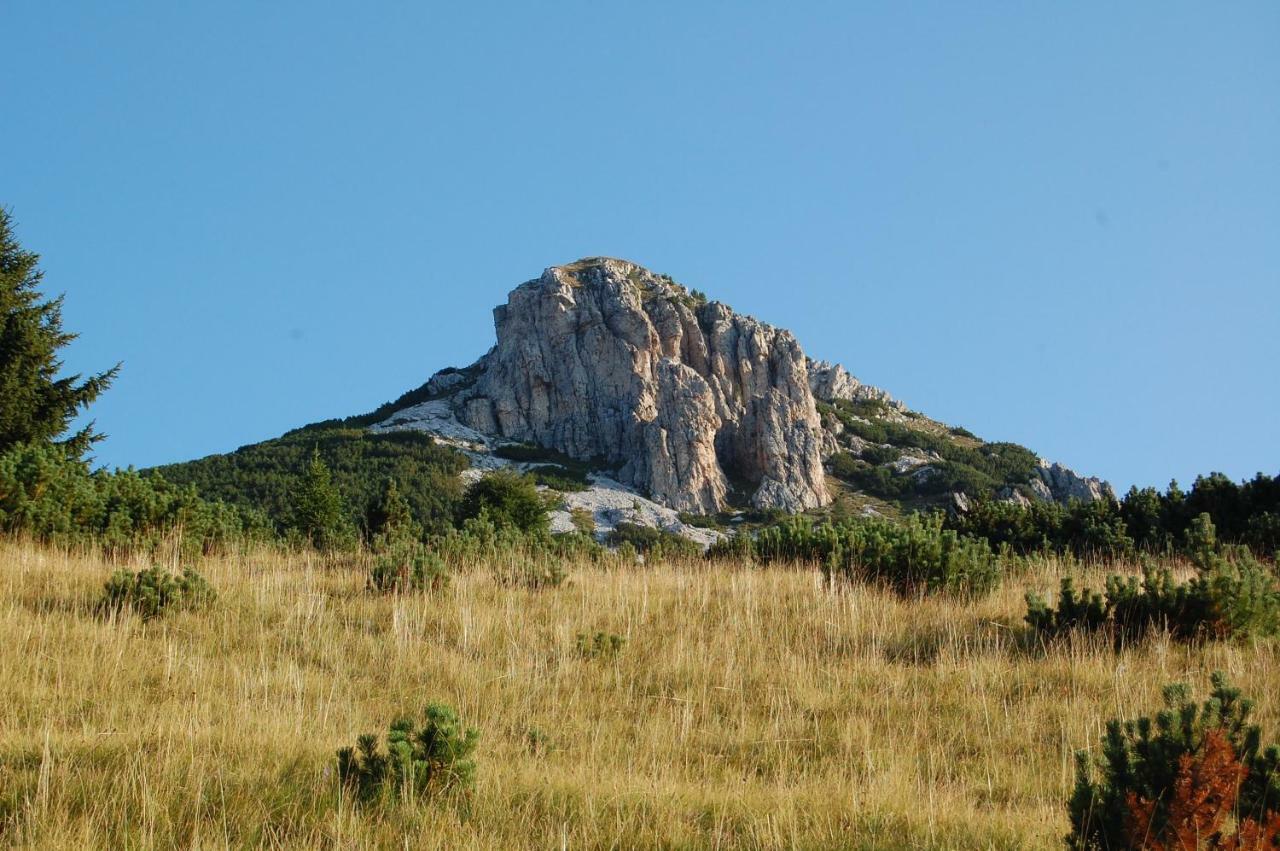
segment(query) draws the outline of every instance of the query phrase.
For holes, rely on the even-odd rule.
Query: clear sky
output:
[[[632,259],[796,334],[809,355],[836,360],[925,413],[991,438],[1013,440],[1123,488],[1220,470],[1236,478],[1280,468],[1280,2],[952,3],[558,2],[554,3],[6,1],[0,8],[0,203],[13,211],[23,245],[42,254],[48,291],[66,293],[66,327],[81,332],[67,366],[90,371],[124,360],[120,381],[92,410],[109,439],[96,452],[103,464],[144,466],[227,451],[318,419],[364,412],[418,384],[439,367],[469,363],[493,343],[491,307],[546,266],[598,253]]]

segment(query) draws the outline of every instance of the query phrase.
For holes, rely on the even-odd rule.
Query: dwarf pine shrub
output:
[[[626,639],[622,636],[597,630],[594,634],[588,633],[578,633],[577,638],[578,653],[586,659],[607,659],[616,656],[625,644]]]
[[[811,525],[797,518],[762,530],[755,539],[755,556],[764,564],[776,561],[803,561],[819,564],[827,580],[856,580],[882,582],[903,595],[919,593],[948,593],[973,596],[983,595],[994,589],[1000,580],[1004,555],[993,553],[987,543],[944,528],[941,515],[911,515],[899,522],[871,518]]]
[[[1108,721],[1100,759],[1092,759],[1083,751],[1076,754],[1076,785],[1068,807],[1072,831],[1066,838],[1069,847],[1083,849],[1193,849],[1208,848],[1253,849],[1274,848],[1280,835],[1280,747],[1262,745],[1261,729],[1249,721],[1253,705],[1219,673],[1213,674],[1211,695],[1199,706],[1190,700],[1186,685],[1167,686],[1164,693],[1165,709],[1155,715],[1122,722]]]
[[[451,578],[449,570],[442,558],[419,545],[409,545],[393,548],[377,557],[370,571],[369,584],[371,589],[385,593],[404,593],[421,590],[436,591],[446,586]]]
[[[1056,637],[1077,629],[1094,630],[1102,627],[1106,622],[1109,612],[1102,595],[1087,589],[1078,593],[1070,576],[1061,579],[1057,608],[1049,606],[1044,599],[1031,592],[1026,593],[1027,613],[1024,620],[1040,635]]]
[[[646,561],[673,557],[696,558],[702,555],[702,548],[696,543],[674,532],[627,522],[620,522],[606,535],[606,544],[616,548],[628,542],[637,552],[646,556]]]
[[[448,789],[470,789],[474,784],[476,767],[473,755],[479,736],[478,730],[464,726],[454,709],[442,703],[432,703],[425,708],[423,724],[416,729],[410,718],[397,719],[389,727],[385,752],[380,748],[376,734],[367,734],[359,736],[355,747],[344,747],[337,752],[338,776],[343,788],[360,802],[394,799],[407,800]]]
[[[199,608],[213,601],[216,595],[213,589],[201,575],[189,568],[184,569],[181,575],[175,575],[158,566],[135,572],[122,567],[106,582],[100,608],[105,611],[131,610],[147,621],[170,611]]]
[[[553,741],[550,735],[543,730],[535,727],[527,730],[525,740],[530,752],[535,755],[543,755],[553,749],[554,745]]]
[[[1204,551],[1197,555],[1197,575],[1185,583],[1176,582],[1171,571],[1145,565],[1142,578],[1113,575],[1106,580],[1104,595],[1085,589],[1077,594],[1071,579],[1063,578],[1056,607],[1051,607],[1035,593],[1028,593],[1026,622],[1042,637],[1055,638],[1073,631],[1111,630],[1117,642],[1139,639],[1152,629],[1166,628],[1173,636],[1184,639],[1203,637],[1220,638],[1275,635],[1280,632],[1280,584],[1272,572],[1245,547],[1228,547],[1219,552]]]
[[[705,556],[710,561],[729,561],[741,563],[752,563],[755,558],[755,549],[753,537],[749,533],[740,532],[717,539],[707,549]]]

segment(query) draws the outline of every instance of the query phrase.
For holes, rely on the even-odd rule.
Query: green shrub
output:
[[[173,574],[158,566],[135,572],[122,568],[116,571],[106,583],[100,607],[104,611],[113,612],[127,609],[133,611],[145,620],[150,620],[171,611],[199,608],[212,602],[217,595],[201,574],[187,567],[180,576]]]
[[[945,462],[935,464],[938,474],[925,481],[919,482],[910,477],[895,477],[873,473],[840,460],[837,455],[832,458],[833,474],[868,492],[886,499],[897,500],[919,495],[930,495],[959,490],[975,497],[993,497],[1002,487],[1026,484],[1038,463],[1038,456],[1023,447],[1010,443],[985,443],[975,447],[963,445],[949,437],[883,419],[888,412],[887,404],[878,400],[856,401],[836,400],[829,412],[843,423],[847,432],[873,444],[888,444],[899,450],[910,448],[935,453]]]
[[[857,456],[847,451],[841,451],[832,455],[827,461],[831,474],[843,481],[850,481],[868,466]]]
[[[1213,556],[1218,550],[1219,544],[1215,527],[1209,513],[1199,513],[1190,523],[1184,533],[1183,552],[1187,554],[1193,561],[1202,562]]]
[[[422,526],[413,518],[411,508],[402,494],[396,478],[388,478],[379,499],[371,506],[365,517],[371,549],[375,552],[385,552],[395,548],[409,546],[420,541],[423,535]]]
[[[738,563],[749,563],[755,560],[755,547],[752,535],[743,531],[733,535],[728,535],[713,542],[706,551],[705,556],[708,560],[719,561],[728,561]]]
[[[702,555],[702,548],[696,543],[675,533],[666,530],[643,526],[634,523],[625,522],[617,524],[606,536],[606,544],[616,548],[627,542],[639,553],[645,555],[646,560],[676,557],[695,558]]]
[[[498,579],[516,584],[532,584],[537,587],[559,583],[565,576],[563,563],[578,561],[599,562],[609,558],[609,552],[590,535],[579,532],[551,534],[545,531],[525,533],[511,526],[498,526],[485,516],[464,521],[461,528],[430,539],[429,545],[447,564],[456,566],[482,561],[498,563]]]
[[[473,756],[479,737],[478,731],[463,726],[456,712],[446,704],[432,703],[425,708],[423,725],[415,731],[412,719],[400,718],[390,725],[385,753],[381,751],[376,735],[370,734],[360,736],[355,747],[344,747],[337,752],[338,774],[342,786],[360,802],[394,799],[407,800],[452,788],[467,790],[474,785],[476,767]]]
[[[900,458],[902,453],[900,449],[892,446],[868,445],[860,452],[860,457],[865,461],[874,465],[888,464],[896,461]]]
[[[577,638],[577,646],[579,654],[588,659],[612,658],[617,655],[625,644],[626,639],[620,635],[598,631],[593,634],[589,633],[578,633]]]
[[[1028,592],[1026,622],[1042,637],[1055,638],[1073,631],[1110,630],[1117,643],[1139,639],[1152,629],[1165,628],[1177,639],[1218,638],[1274,635],[1280,631],[1280,586],[1272,572],[1244,547],[1228,547],[1221,553],[1203,553],[1197,563],[1197,575],[1184,584],[1176,582],[1170,570],[1145,566],[1142,579],[1112,575],[1106,581],[1104,596],[1086,589],[1077,595],[1071,579],[1063,578],[1056,609],[1049,607],[1042,598]]]
[[[496,457],[517,462],[532,463],[540,462],[553,463],[562,460],[569,460],[562,453],[534,444],[505,444],[494,449],[493,453]]]
[[[1190,494],[1185,493],[1173,482],[1164,494],[1153,488],[1131,488],[1119,504],[1110,499],[1064,506],[1043,501],[1021,506],[979,498],[967,512],[950,517],[947,525],[965,534],[987,538],[994,547],[1007,542],[1018,552],[1071,552],[1083,558],[1117,558],[1136,552],[1162,554],[1181,552],[1194,559],[1213,551],[1223,543],[1248,545],[1256,557],[1272,559],[1280,545],[1280,478],[1260,475],[1239,486],[1219,474],[1199,478]]]
[[[554,745],[551,736],[539,728],[530,728],[526,733],[526,741],[529,751],[535,755],[541,755],[546,753],[553,749]]]
[[[1159,848],[1275,848],[1258,840],[1264,829],[1280,830],[1280,747],[1263,747],[1260,728],[1249,721],[1253,705],[1219,673],[1213,674],[1211,696],[1199,706],[1190,700],[1186,685],[1168,686],[1164,693],[1165,709],[1154,716],[1125,721],[1108,721],[1100,759],[1091,759],[1084,750],[1076,754],[1076,786],[1067,808],[1072,830],[1066,838],[1069,847],[1086,849]]]
[[[1056,608],[1051,607],[1039,596],[1031,592],[1026,593],[1027,612],[1025,620],[1037,634],[1047,637],[1057,637],[1078,629],[1090,631],[1099,629],[1106,624],[1110,610],[1100,594],[1087,590],[1079,594],[1075,589],[1073,580],[1068,576],[1061,579],[1059,595]]]
[[[465,492],[459,510],[459,517],[463,520],[484,518],[498,527],[510,527],[525,533],[545,532],[549,527],[546,507],[533,479],[509,470],[497,470],[474,482]]]
[[[589,484],[584,473],[578,473],[556,465],[540,465],[530,468],[526,473],[534,479],[536,484],[564,492],[581,492],[588,489]]]
[[[132,469],[90,472],[87,464],[67,454],[65,448],[48,445],[20,445],[0,454],[0,533],[21,534],[55,545],[94,543],[120,555],[135,552],[153,554],[176,541],[186,556],[226,549],[240,542],[267,540],[275,533],[267,519],[258,513],[200,499],[193,488],[176,486],[154,473],[142,474]]]
[[[446,586],[450,579],[449,569],[441,558],[420,545],[394,548],[377,557],[370,571],[369,584],[372,589],[385,593],[389,592],[402,593],[421,590],[436,591]]]
[[[756,557],[765,564],[775,561],[801,561],[819,564],[828,580],[857,580],[883,582],[902,595],[921,593],[946,593],[979,596],[990,592],[999,583],[1003,555],[992,553],[985,541],[965,537],[943,528],[941,516],[915,514],[899,522],[870,518],[812,525],[798,518],[762,530],[755,539]]]

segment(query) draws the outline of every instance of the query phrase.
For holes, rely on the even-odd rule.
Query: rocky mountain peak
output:
[[[475,365],[477,380],[452,398],[458,419],[470,428],[509,440],[533,443],[615,470],[617,479],[678,510],[707,514],[721,509],[735,492],[755,507],[798,511],[828,502],[822,465],[823,439],[803,352],[791,334],[742,315],[630,262],[603,257],[548,268],[540,277],[518,286],[494,312],[497,344]]]
[[[594,257],[554,267],[515,288],[494,312],[496,345],[469,368],[441,370],[411,396],[417,403],[399,410],[376,427],[424,429],[470,453],[474,464],[483,467],[504,444],[529,444],[587,464],[615,503],[627,489],[665,511],[711,514],[733,506],[794,512],[826,506],[838,492],[848,509],[874,512],[878,506],[912,509],[968,504],[954,495],[1012,500],[1092,500],[1112,496],[1107,483],[1082,477],[1015,444],[991,443],[918,414],[879,388],[862,383],[840,365],[808,359],[791,332],[770,326],[637,264],[616,258]]]

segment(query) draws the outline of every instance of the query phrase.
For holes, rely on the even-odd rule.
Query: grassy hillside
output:
[[[834,404],[819,403],[819,410],[828,423],[838,424],[840,450],[828,460],[828,470],[841,484],[832,492],[857,494],[879,510],[877,501],[891,507],[891,511],[925,508],[946,504],[954,491],[976,498],[994,498],[1011,489],[1032,497],[1028,485],[1039,458],[1027,448],[1008,442],[984,442],[962,428],[949,427],[917,413],[899,411],[882,402],[837,400]]]
[[[534,591],[499,582],[503,564],[471,562],[442,593],[398,597],[369,594],[363,569],[267,551],[197,565],[220,593],[214,607],[144,623],[132,616],[101,618],[93,610],[112,567],[96,559],[20,544],[0,544],[0,805],[0,843],[48,847],[267,846],[481,848],[615,847],[1054,848],[1066,832],[1073,750],[1098,745],[1105,718],[1145,714],[1158,707],[1161,684],[1184,679],[1203,692],[1210,670],[1223,669],[1258,702],[1258,720],[1270,731],[1280,727],[1280,657],[1275,642],[1180,644],[1158,637],[1116,655],[1104,641],[1084,639],[1046,650],[1028,640],[1021,623],[1024,592],[1056,589],[1060,564],[1040,561],[981,603],[903,599],[868,586],[829,591],[813,569],[674,563],[627,571],[575,563],[564,586]],[[481,732],[473,796],[369,810],[339,799],[333,752],[434,700],[444,700]],[[613,657],[586,658],[577,635],[600,631],[627,639]]]

